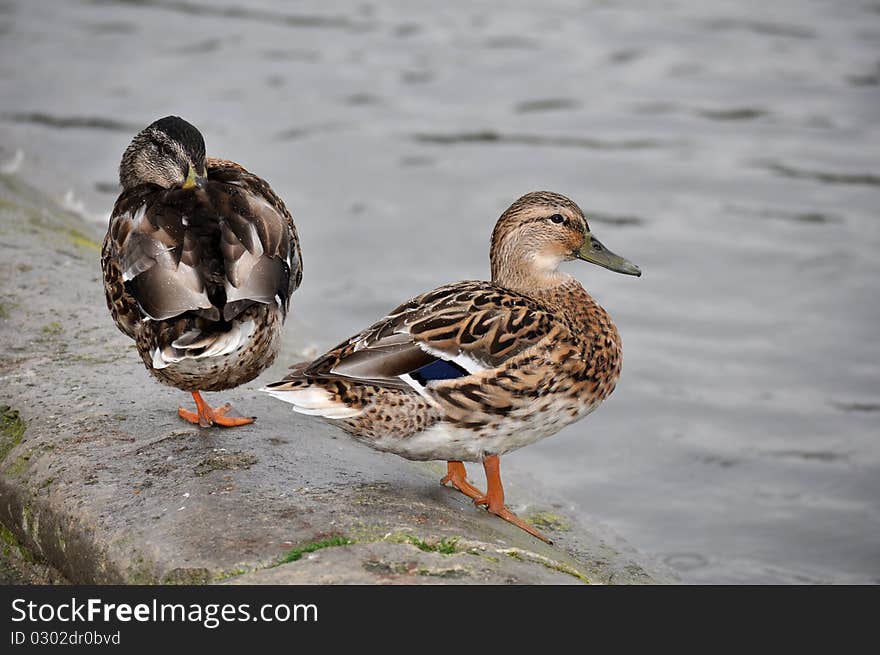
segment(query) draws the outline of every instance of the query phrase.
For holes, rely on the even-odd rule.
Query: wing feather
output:
[[[277,303],[286,314],[291,296],[301,280],[302,266],[298,239],[290,212],[266,182],[231,161],[208,159],[208,185],[202,190],[162,189],[151,184],[124,191],[116,202],[102,254],[108,302],[120,328],[131,336],[136,322],[142,318],[164,320],[190,311],[213,320],[230,320],[255,303]]]
[[[412,374],[439,360],[450,362],[470,374],[484,369],[497,367],[510,358],[535,345],[549,334],[557,323],[553,317],[531,298],[495,286],[488,282],[470,281],[445,286],[417,297],[394,310],[385,318],[331,350],[308,366],[297,368],[287,379],[342,377],[377,384],[402,388],[413,385]]]

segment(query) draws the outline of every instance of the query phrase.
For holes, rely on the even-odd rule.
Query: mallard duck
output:
[[[203,136],[194,126],[179,117],[169,116],[156,121],[136,135],[123,155],[118,173],[122,189],[114,207],[102,250],[102,265],[107,305],[118,328],[134,341],[146,367],[160,382],[192,393],[197,411],[178,409],[181,418],[204,427],[215,425],[230,427],[253,423],[254,417],[227,416],[231,406],[211,407],[202,397],[200,392],[227,390],[252,380],[274,361],[279,349],[281,329],[289,309],[290,297],[301,281],[302,265],[298,237],[290,212],[267,183],[235,162],[206,156]]]
[[[590,413],[613,391],[621,369],[621,340],[610,317],[573,276],[557,270],[563,260],[581,259],[621,273],[639,276],[640,268],[605,248],[592,234],[581,209],[567,197],[549,192],[532,192],[516,200],[498,220],[491,239],[491,282],[467,281],[448,284],[407,301],[385,317],[313,361],[295,365],[282,381],[269,385],[264,391],[292,405],[295,412],[323,417],[371,447],[413,460],[447,460],[447,475],[441,480],[473,499],[475,503],[545,541],[550,540],[505,507],[499,459],[504,454],[547,437]],[[483,493],[466,480],[465,461],[483,462],[488,490]]]

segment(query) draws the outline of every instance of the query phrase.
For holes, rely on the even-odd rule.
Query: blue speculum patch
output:
[[[423,386],[427,385],[428,382],[435,380],[442,380],[453,379],[469,375],[468,371],[453,362],[438,359],[415,370],[410,375],[413,379]]]

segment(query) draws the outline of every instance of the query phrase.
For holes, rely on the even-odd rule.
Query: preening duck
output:
[[[153,123],[136,135],[122,157],[119,174],[122,191],[114,206],[102,250],[102,265],[107,305],[118,328],[134,340],[145,366],[160,382],[192,393],[197,411],[177,410],[182,419],[201,425],[237,426],[253,422],[254,418],[227,416],[230,406],[212,408],[199,392],[230,389],[252,380],[274,361],[279,349],[281,329],[290,307],[290,297],[301,282],[302,264],[297,233],[290,212],[268,184],[233,161],[206,157],[204,140],[199,130],[179,117],[168,116]]]
[[[557,269],[561,262],[578,258],[624,274],[640,276],[637,266],[606,249],[593,235],[579,206],[563,195],[537,191],[521,197],[502,214],[493,231],[490,255],[492,280],[455,282],[415,297],[317,359],[295,365],[283,380],[267,387],[266,392],[293,405],[294,411],[324,418],[373,448],[414,460],[447,460],[449,470],[441,482],[451,485],[488,510],[541,539],[550,540],[505,507],[499,458],[508,452],[547,437],[589,414],[613,391],[621,369],[621,340],[609,315],[572,276]],[[485,494],[466,480],[465,461],[482,462],[488,483]]]

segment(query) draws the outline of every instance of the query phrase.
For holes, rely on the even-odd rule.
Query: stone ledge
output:
[[[582,583],[651,583],[671,580],[633,552],[624,552],[552,506],[517,507],[517,497],[540,498],[537,490],[511,489],[512,507],[541,526],[557,543],[551,547],[475,507],[464,496],[438,485],[443,464],[419,464],[369,450],[327,425],[295,415],[256,391],[261,381],[218,395],[259,419],[254,425],[229,430],[192,428],[178,419],[174,410],[190,397],[150,379],[129,340],[116,330],[104,305],[96,230],[13,177],[0,174],[0,405],[6,406],[0,439],[0,521],[32,560],[49,564],[73,583]],[[295,360],[295,337],[289,329],[280,362],[262,380],[276,378],[284,363]]]

